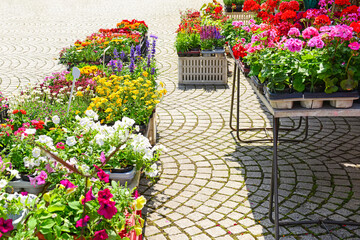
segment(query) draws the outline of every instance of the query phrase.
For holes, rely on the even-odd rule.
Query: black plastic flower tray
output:
[[[304,98],[307,99],[312,99],[317,98],[321,99],[338,98],[359,98],[359,92],[357,91],[350,91],[348,92],[338,92],[327,94],[329,93],[319,92],[312,93],[308,92],[304,92]]]
[[[288,93],[271,93],[268,88],[269,87],[265,87],[264,90],[265,95],[267,96],[269,100],[278,100],[293,99],[297,99],[299,100],[303,99],[303,93],[296,92]]]

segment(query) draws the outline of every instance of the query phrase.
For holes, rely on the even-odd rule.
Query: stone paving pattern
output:
[[[189,8],[199,9],[206,0],[120,0],[76,0],[2,0],[0,4],[0,89],[9,94],[27,83],[40,80],[51,73],[65,69],[56,59],[61,48],[67,46],[100,28],[114,27],[117,22],[127,18],[143,19],[149,24],[150,32],[159,36],[157,60],[161,69],[160,80],[165,82],[168,94],[158,108],[158,141],[170,150],[160,159],[161,176],[155,184],[142,179],[140,189],[149,201],[144,212],[146,218],[145,239],[152,240],[172,239],[176,240],[189,239],[199,240],[214,239],[273,239],[273,225],[268,219],[269,197],[272,151],[272,143],[238,144],[229,126],[229,115],[231,91],[231,81],[226,87],[204,86],[177,86],[177,56],[174,49],[175,31],[179,22],[179,11]],[[311,219],[326,218],[360,220],[360,205],[359,144],[360,124],[357,118],[310,118],[309,140],[298,144],[281,143],[280,148],[280,186],[281,216],[290,219]],[[313,225],[281,228],[282,239],[360,239],[360,228],[348,226],[327,226],[332,234],[328,234],[325,228]],[[272,124],[267,114],[242,75],[241,79],[242,119],[246,125],[263,126]],[[243,134],[242,138],[263,137],[263,132],[248,134]],[[284,120],[283,125],[293,126],[298,121]],[[295,138],[301,132],[286,135]]]

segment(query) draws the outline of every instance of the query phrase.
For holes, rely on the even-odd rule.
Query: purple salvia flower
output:
[[[129,67],[130,73],[133,73],[134,71],[135,66],[134,62],[134,58],[131,58],[131,61]]]
[[[121,60],[124,60],[125,58],[125,54],[123,50],[120,55]]]
[[[151,49],[152,58],[156,57],[155,56],[156,50],[156,39],[158,38],[154,38],[152,44],[152,51]]]
[[[155,68],[152,68],[151,71],[151,75],[154,75],[155,73]]]
[[[115,58],[118,59],[119,58],[119,54],[116,48],[115,48],[113,52]]]
[[[131,47],[130,58],[134,59],[133,58],[135,57],[135,48],[133,46]]]
[[[123,67],[121,60],[117,60],[117,69],[119,73],[122,71],[122,67]]]
[[[147,67],[150,67],[151,65],[151,57],[149,54],[147,57]]]
[[[141,56],[141,47],[142,46],[138,45],[136,47],[136,54],[137,56]]]

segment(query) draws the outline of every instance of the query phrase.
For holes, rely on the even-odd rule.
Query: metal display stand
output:
[[[230,128],[234,131],[236,131],[237,138],[240,142],[247,143],[273,141],[271,137],[258,139],[246,140],[241,139],[240,134],[241,131],[257,131],[261,130],[265,131],[267,135],[268,131],[274,129],[270,127],[259,127],[241,128],[240,125],[240,101],[241,103],[240,94],[240,65],[239,61],[235,59],[231,50],[229,50],[235,62],[234,67],[233,79],[232,94],[230,112],[230,122],[229,120]],[[305,117],[305,124],[304,137],[301,139],[285,139],[281,138],[280,141],[289,142],[302,142],[307,139],[308,133],[308,117]],[[235,87],[237,84],[237,92],[236,96],[237,100],[236,109],[236,128],[232,127],[233,113],[235,93]],[[300,129],[303,120],[303,116],[301,116],[297,127],[291,128],[279,128],[279,130],[288,132],[293,131]],[[257,95],[263,97],[262,101],[267,101],[262,94],[259,93],[255,86],[251,85],[257,91]]]
[[[274,109],[270,104],[263,94],[261,94],[252,81],[248,81],[258,97],[273,117],[273,128],[239,128],[240,120],[239,116],[240,108],[240,77],[239,68],[236,75],[236,71],[238,67],[238,63],[236,63],[234,70],[234,80],[231,111],[230,118],[230,127],[237,132],[238,139],[243,142],[239,137],[239,131],[246,131],[266,129],[272,129],[273,133],[273,139],[263,139],[249,140],[245,142],[266,141],[272,140],[273,144],[273,157],[270,194],[269,215],[270,221],[275,224],[275,239],[280,239],[279,227],[284,226],[310,224],[324,224],[347,225],[353,225],[360,226],[360,223],[348,221],[339,221],[328,219],[309,220],[299,221],[280,221],[279,216],[279,207],[278,180],[279,176],[278,159],[278,146],[280,141],[283,141],[279,137],[279,130],[293,131],[299,129],[301,124],[301,119],[299,122],[299,127],[288,129],[280,129],[280,118],[291,117],[296,117],[305,118],[305,138],[297,141],[304,141],[308,134],[308,117],[360,117],[360,104],[355,103],[351,108],[343,109],[339,109],[326,105],[322,108],[316,109],[308,109],[297,106],[291,109]],[[235,81],[237,77],[237,128],[232,128],[232,116],[235,86]],[[287,141],[291,141],[291,139],[284,139]]]

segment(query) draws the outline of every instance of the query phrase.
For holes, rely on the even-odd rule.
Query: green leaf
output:
[[[293,85],[293,89],[298,92],[303,92],[305,90],[304,77],[298,74],[294,76]]]
[[[59,203],[55,203],[57,204],[52,205],[51,204],[48,208],[49,213],[50,212],[63,211],[64,210],[66,206]]]
[[[82,208],[82,206],[79,201],[72,201],[74,202],[69,202],[68,204],[71,209],[77,210],[81,210]]]
[[[45,220],[45,221],[41,223],[40,227],[43,229],[48,229],[52,228],[55,224],[55,221],[52,219],[49,219]]]
[[[35,229],[37,222],[37,220],[33,217],[34,218],[30,218],[27,224],[29,225],[27,226],[31,229]]]

